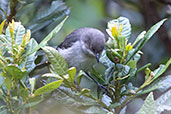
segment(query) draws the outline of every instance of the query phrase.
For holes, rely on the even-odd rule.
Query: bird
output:
[[[106,41],[104,33],[97,29],[96,28],[84,27],[85,28],[80,28],[75,30],[68,35],[66,37],[63,42],[58,45],[56,49],[62,56],[66,61],[69,67],[75,67],[77,70],[77,74],[80,70],[84,71],[86,75],[96,83],[98,87],[102,88],[100,89],[106,89],[100,84],[88,73],[97,62],[99,62],[100,56],[105,46],[105,41]],[[46,62],[38,64],[35,69],[39,69],[49,65],[50,63],[51,62],[47,61]]]
[[[78,71],[82,70],[86,72],[90,71],[93,65],[100,61],[99,60],[99,59],[102,52],[105,46],[105,36],[100,30],[93,28],[80,28],[72,32],[67,36],[66,37],[62,43],[56,48],[60,54],[64,57],[69,67],[75,67],[77,70]]]
[[[105,46],[105,35],[99,30],[95,28],[85,27],[84,28],[80,28],[75,30],[68,35],[66,37],[63,42],[58,45],[56,49],[62,56],[66,61],[69,67],[75,67],[77,70],[78,73],[80,70],[84,70],[82,71],[87,72],[91,70],[92,66],[98,62],[101,54]],[[50,63],[47,59],[46,61],[37,65],[36,65],[35,69],[40,69],[44,67],[49,65]]]

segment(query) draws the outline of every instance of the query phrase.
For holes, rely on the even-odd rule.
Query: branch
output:
[[[7,18],[8,22],[11,22],[14,17],[15,16],[17,12],[16,9],[18,2],[18,0],[10,0],[10,13],[8,17]]]

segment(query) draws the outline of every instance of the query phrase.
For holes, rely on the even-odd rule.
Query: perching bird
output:
[[[76,67],[77,71],[82,70],[86,72],[87,72],[91,69],[94,64],[99,61],[100,55],[102,52],[104,48],[105,44],[105,38],[104,34],[100,31],[94,28],[80,28],[70,33],[64,40],[57,48],[58,52],[64,57],[70,68],[71,67]],[[41,68],[46,65],[44,64],[49,64],[51,63],[47,62],[46,63],[38,65],[36,68],[37,69]]]
[[[105,38],[104,34],[100,31],[96,29],[92,28],[81,28],[79,29],[78,29],[69,34],[64,40],[57,48],[57,49],[61,55],[65,58],[70,68],[71,67],[76,67],[77,71],[82,70],[86,72],[88,72],[95,63],[99,61],[100,55],[104,48],[105,44]]]

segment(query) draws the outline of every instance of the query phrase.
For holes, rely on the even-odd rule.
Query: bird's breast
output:
[[[85,54],[81,48],[81,44],[78,42],[77,41],[74,45],[67,49],[58,49],[59,53],[65,58],[70,68],[71,67],[76,67],[77,69],[78,70],[89,71],[91,68],[96,62],[96,61],[95,57],[92,57]]]

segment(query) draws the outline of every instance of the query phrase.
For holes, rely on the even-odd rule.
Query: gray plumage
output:
[[[61,55],[65,58],[70,68],[71,67],[76,67],[78,71],[80,70],[89,71],[91,68],[98,60],[102,51],[103,51],[105,44],[105,39],[104,34],[100,31],[96,29],[92,28],[82,28],[78,29],[69,34],[64,40],[57,48],[57,49]]]

